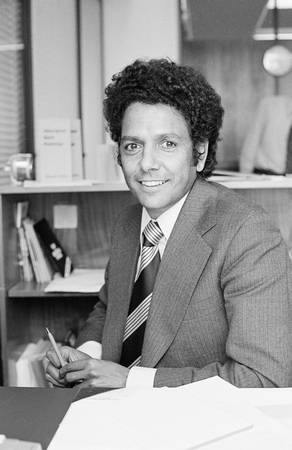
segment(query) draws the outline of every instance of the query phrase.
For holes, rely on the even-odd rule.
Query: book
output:
[[[49,224],[47,220],[44,218],[34,224],[34,228],[38,235],[48,256],[56,270],[64,277],[68,277],[73,270],[73,265],[70,257],[66,253]]]
[[[24,201],[22,202],[17,202],[14,206],[14,220],[17,231],[18,237],[18,261],[20,272],[20,278],[25,281],[33,281],[33,272],[30,259],[29,252],[22,223],[23,220],[27,217],[28,211],[29,201]]]
[[[22,279],[27,282],[28,282],[32,281],[34,276],[29,254],[29,251],[24,230],[22,225],[21,227],[17,228],[19,244],[21,259],[21,261],[19,261],[22,271]]]
[[[24,232],[32,265],[36,281],[39,283],[44,283],[49,282],[52,278],[52,270],[50,267],[39,241],[34,228],[32,219],[28,217],[23,220],[23,224]]]

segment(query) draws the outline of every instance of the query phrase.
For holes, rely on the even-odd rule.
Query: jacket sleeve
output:
[[[109,264],[108,263],[105,273],[105,282],[98,294],[98,300],[93,310],[90,314],[80,331],[75,345],[77,347],[88,341],[95,341],[101,343],[102,341],[102,336],[105,319],[106,314],[107,302],[107,290],[108,268]]]
[[[217,375],[229,382],[239,387],[277,387],[291,386],[292,380],[291,372],[292,356],[292,334],[291,305],[292,298],[291,271],[291,263],[288,257],[288,252],[279,232],[270,223],[265,214],[261,215],[254,214],[248,217],[235,234],[227,250],[222,269],[220,284],[224,296],[226,315],[228,322],[229,330],[226,342],[226,359],[223,363],[216,361],[210,363],[203,367],[186,367],[180,368],[158,367],[154,381],[154,386],[177,386]]]

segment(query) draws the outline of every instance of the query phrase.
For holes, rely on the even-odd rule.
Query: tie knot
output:
[[[143,235],[144,233],[144,241],[143,245],[146,246],[154,246],[158,245],[159,242],[163,236],[163,234],[157,222],[155,222],[151,220],[147,225],[144,230]]]

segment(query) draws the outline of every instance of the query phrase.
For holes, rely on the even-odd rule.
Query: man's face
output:
[[[196,170],[194,166],[192,142],[190,138],[186,122],[182,114],[172,107],[162,104],[151,105],[140,103],[132,103],[126,110],[123,118],[120,149],[121,163],[124,175],[129,188],[139,201],[147,210],[150,216],[155,219],[168,209],[185,195],[190,189],[196,177]]]

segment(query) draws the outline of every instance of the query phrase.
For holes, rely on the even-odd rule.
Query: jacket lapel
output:
[[[167,244],[160,266],[155,285],[145,333],[141,365],[147,367],[154,367],[170,346],[178,330],[201,274],[212,252],[210,247],[203,238],[203,235],[215,225],[215,200],[217,191],[210,183],[197,179],[180,213]]]
[[[111,252],[112,256],[109,271],[108,296],[109,301],[107,309],[106,319],[103,334],[102,347],[103,345],[103,359],[119,362],[122,346],[124,330],[127,317],[131,295],[132,288],[134,281],[139,254],[140,246],[141,207],[135,206],[129,211],[131,211],[119,233],[116,233],[115,240],[113,243]]]

